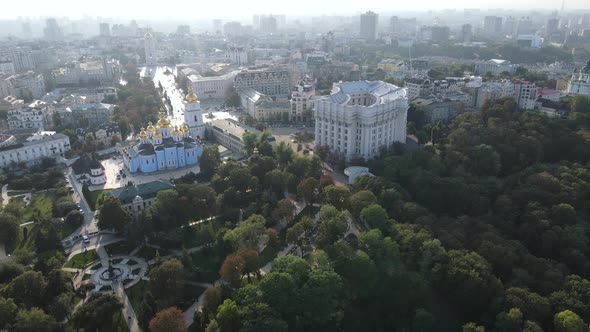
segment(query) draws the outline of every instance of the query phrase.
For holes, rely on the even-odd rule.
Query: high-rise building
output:
[[[390,19],[390,31],[394,33],[396,33],[400,32],[400,21],[399,17],[396,16],[392,16]]]
[[[155,40],[153,36],[150,32],[146,32],[144,36],[144,47],[146,63],[147,66],[156,66],[158,61],[157,57]]]
[[[537,93],[536,87],[535,83],[527,81],[521,80],[513,80],[514,86],[514,98],[517,103],[519,108],[525,110],[530,110],[534,109]]]
[[[231,21],[233,22],[228,22],[224,24],[223,31],[224,29],[224,34],[228,36],[240,36],[242,33],[242,25],[241,23],[236,21]]]
[[[223,21],[220,19],[214,19],[212,23],[213,27],[213,32],[216,33],[221,32],[223,28]]]
[[[8,52],[10,61],[13,63],[14,69],[16,73],[27,71],[35,68],[35,64],[32,55],[32,51],[30,47],[12,47]]]
[[[484,32],[486,36],[491,37],[497,37],[501,34],[502,30],[502,19],[501,17],[493,16],[487,16],[485,17],[484,18]]]
[[[110,36],[110,28],[109,23],[100,23],[99,28],[99,32],[100,36],[106,37]]]
[[[260,17],[260,30],[264,33],[272,34],[277,32],[278,25],[277,24],[277,20],[274,16],[270,15],[268,16],[264,16]]]
[[[529,35],[533,33],[533,26],[532,21],[528,16],[526,17],[521,17],[518,22],[516,35],[518,36],[523,35]]]
[[[465,24],[462,26],[461,35],[461,40],[464,42],[471,42],[473,35],[472,27],[471,24]]]
[[[22,30],[23,38],[26,39],[31,39],[32,37],[32,31],[30,22],[23,22],[22,25]]]
[[[380,81],[356,81],[356,82],[334,83],[331,95],[322,97],[314,101],[316,145],[328,145],[333,152],[340,154],[347,160],[358,158],[368,159],[376,156],[382,147],[389,147],[395,142],[406,142],[406,134],[408,100],[405,89]]]
[[[557,32],[559,28],[559,19],[557,18],[551,18],[547,20],[547,21],[545,29],[546,35],[550,35]]]
[[[365,39],[369,41],[373,41],[377,38],[377,34],[378,14],[370,11],[360,15],[360,37]]]
[[[63,40],[63,35],[62,31],[57,22],[54,18],[50,18],[46,20],[46,28],[44,28],[44,37],[49,41],[59,41]]]
[[[191,30],[189,25],[179,25],[177,28],[177,32],[175,33],[182,35],[189,35],[191,34]]]

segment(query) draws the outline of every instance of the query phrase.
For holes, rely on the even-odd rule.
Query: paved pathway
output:
[[[8,196],[8,192],[7,187],[8,189],[8,184],[6,184],[2,186],[2,206],[6,206],[9,202],[10,201],[10,197]]]
[[[118,283],[113,284],[113,289],[123,305],[122,311],[124,318],[127,322],[129,329],[129,331],[133,332],[137,332],[141,331],[139,326],[138,321],[132,306],[124,290],[123,284]]]

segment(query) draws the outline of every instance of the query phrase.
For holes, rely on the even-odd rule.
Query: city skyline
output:
[[[257,0],[253,2],[231,1],[226,5],[222,6],[172,0],[166,2],[166,7],[171,9],[162,11],[161,6],[147,6],[136,1],[120,2],[113,0],[104,0],[101,7],[93,7],[91,12],[79,7],[78,3],[71,0],[60,0],[59,5],[39,0],[10,3],[7,9],[0,13],[0,19],[32,18],[49,16],[77,18],[84,17],[107,17],[130,18],[157,20],[178,19],[204,19],[217,17],[233,19],[246,19],[255,14],[284,14],[290,16],[311,16],[309,8],[315,8],[314,15],[355,15],[370,10],[383,13],[401,13],[409,11],[452,10],[477,9],[483,12],[490,10],[560,10],[563,2],[546,0],[538,1],[529,0],[516,2],[504,0],[498,1],[479,1],[476,7],[473,2],[464,0],[455,0],[443,2],[437,1],[422,1],[400,4],[384,4],[376,0],[361,2],[328,0],[322,2],[322,6],[318,8],[317,3],[310,0],[301,0],[296,7],[287,6],[283,3],[270,0]],[[569,0],[564,3],[565,10],[579,10],[590,9],[586,2],[581,0]]]

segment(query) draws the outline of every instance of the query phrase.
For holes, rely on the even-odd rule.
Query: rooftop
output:
[[[156,197],[157,193],[160,191],[171,189],[173,188],[172,182],[165,180],[156,180],[156,181],[114,189],[107,194],[119,199],[123,205],[130,204],[136,196],[140,196],[143,199],[150,199]]]
[[[363,93],[369,94],[376,98],[376,101],[368,106],[372,106],[375,104],[382,104],[388,101],[392,101],[397,99],[406,98],[406,90],[391,84],[381,81],[356,81],[352,82],[335,83],[333,87],[332,94],[328,97],[332,103],[345,104],[349,102],[351,98],[349,95]]]

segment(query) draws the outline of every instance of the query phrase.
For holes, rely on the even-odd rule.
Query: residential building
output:
[[[374,41],[377,36],[378,16],[379,15],[371,11],[365,13],[360,15],[360,37],[369,41]]]
[[[100,23],[99,28],[99,35],[102,37],[110,37],[111,33],[110,32],[110,28],[109,23]]]
[[[217,119],[219,120],[214,120],[207,123],[207,130],[216,142],[230,150],[238,153],[245,154],[243,136],[247,132],[252,132],[259,136],[261,132],[255,128],[244,125],[232,119]],[[275,141],[275,137],[271,136],[268,141],[273,145]]]
[[[231,90],[234,80],[240,71],[234,71],[218,76],[203,76],[199,74],[192,74],[187,77],[189,84],[197,95],[202,99],[222,99],[227,97]]]
[[[539,87],[538,89],[537,87],[537,93],[536,98],[539,99],[539,98],[548,100],[556,102],[559,102],[561,97],[561,93],[559,91],[552,89]]]
[[[534,83],[529,81],[521,80],[513,80],[514,86],[514,98],[517,103],[519,108],[523,110],[531,110],[535,108],[535,104],[537,95],[536,87]]]
[[[430,79],[411,78],[405,81],[405,86],[407,93],[407,98],[410,100],[420,97],[424,97],[429,95],[433,93],[433,85]]]
[[[40,130],[48,130],[52,122],[53,113],[50,109],[50,107],[47,103],[37,100],[27,106],[24,105],[20,99],[20,107],[15,107],[8,111],[7,116],[7,121],[10,129],[33,128]]]
[[[473,37],[473,32],[472,25],[470,24],[465,24],[462,26],[461,33],[461,38],[462,42],[471,42]]]
[[[315,102],[315,131],[316,145],[328,145],[333,152],[341,154],[345,159],[362,158],[368,159],[377,155],[381,147],[387,147],[396,142],[406,143],[406,133],[408,102],[408,97],[405,89],[380,81],[358,81],[356,82],[334,83],[331,95],[318,98]]]
[[[313,118],[313,111],[312,99],[316,94],[314,85],[305,81],[301,81],[299,84],[294,87],[291,96],[290,102],[291,106],[291,110],[289,118],[291,121],[300,122],[310,122]]]
[[[53,42],[62,41],[63,39],[63,35],[62,31],[57,22],[54,18],[50,18],[46,20],[46,26],[44,29],[44,36],[46,40]]]
[[[0,132],[0,167],[8,167],[15,164],[24,163],[28,165],[38,164],[43,158],[53,158],[64,157],[66,152],[70,150],[70,145],[69,136],[50,131],[40,131],[36,129],[13,129]]]
[[[501,17],[493,16],[485,16],[484,19],[484,28],[483,26],[484,34],[488,37],[499,37],[502,32],[502,19]]]
[[[156,181],[114,189],[107,193],[106,195],[111,196],[118,199],[121,203],[122,208],[126,210],[136,219],[140,217],[144,211],[148,209],[152,206],[156,199],[158,192],[175,188],[170,181],[164,180],[156,180]]]
[[[236,75],[234,82],[234,86],[237,90],[248,87],[260,92],[272,98],[287,98],[291,91],[291,75],[288,69],[276,67],[268,67],[264,68],[245,69]]]
[[[274,16],[270,15],[271,16],[267,16],[263,15],[265,16],[261,16],[259,21],[260,27],[261,32],[269,34],[275,34],[277,31],[277,20]]]
[[[12,74],[31,70],[35,69],[35,64],[32,51],[30,47],[11,47],[6,50],[0,50],[0,62],[8,62],[12,63],[13,70]],[[11,72],[4,71],[4,73],[9,73]]]
[[[229,47],[226,51],[226,59],[230,60],[232,64],[234,64],[238,66],[242,66],[247,64],[248,62],[248,54],[246,50],[242,47]]]
[[[99,60],[76,61],[70,63],[65,66],[52,71],[52,75],[57,86],[77,86],[86,83],[103,83],[112,84],[118,71],[118,65],[116,60],[103,58]]]
[[[97,144],[97,148],[114,146],[116,142],[120,142],[122,137],[119,126],[116,122],[113,122],[85,128],[78,128],[76,131],[79,140],[85,140],[88,134],[92,135],[93,141]]]
[[[377,65],[377,69],[381,69],[387,73],[392,73],[397,72],[401,70],[405,67],[405,62],[401,60],[395,59],[382,59]]]
[[[501,73],[506,72],[513,74],[516,70],[516,65],[511,64],[511,62],[507,60],[497,59],[493,59],[486,61],[477,61],[475,64],[475,74],[480,75],[484,75],[489,72],[493,75],[498,77]]]
[[[500,80],[502,81],[483,82],[479,88],[477,88],[475,107],[479,109],[483,106],[484,102],[489,99],[489,100],[494,101],[499,99],[503,97],[514,97],[514,84],[509,80]]]
[[[105,170],[104,166],[95,158],[91,154],[85,153],[80,156],[71,166],[75,177],[77,181],[84,184],[93,185],[101,185],[106,183],[106,179]]]
[[[58,110],[58,112],[63,124],[81,125],[79,124],[94,125],[99,125],[110,122],[110,121],[115,105],[102,103],[84,103],[82,104],[76,104],[63,110]]]
[[[44,79],[42,74],[38,74],[32,71],[27,72],[14,75],[7,78],[10,83],[11,88],[12,92],[10,94],[16,95],[23,98],[27,95],[33,98],[39,98],[45,94],[45,86]]]

